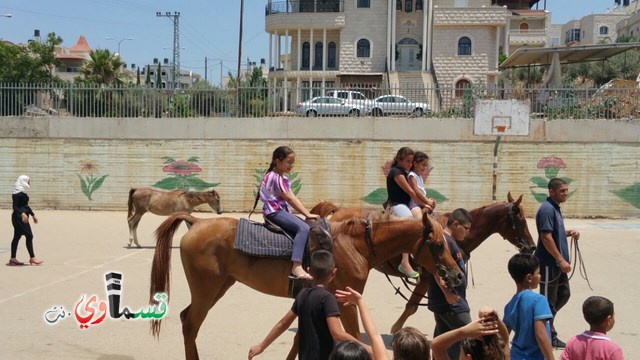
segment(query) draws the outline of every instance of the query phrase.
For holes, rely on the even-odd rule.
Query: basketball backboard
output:
[[[524,136],[529,135],[530,113],[530,106],[528,102],[523,102],[514,100],[478,100],[475,105],[474,132],[475,135],[515,135]]]

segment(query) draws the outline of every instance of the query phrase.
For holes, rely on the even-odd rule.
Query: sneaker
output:
[[[557,338],[553,338],[551,343],[552,347],[558,349],[564,349],[566,346],[565,342],[562,341]]]

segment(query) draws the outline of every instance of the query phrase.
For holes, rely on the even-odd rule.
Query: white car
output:
[[[431,108],[430,104],[416,102],[412,102],[402,96],[396,95],[385,95],[375,98],[370,106],[369,113],[373,116],[396,115],[412,115],[419,117],[431,112]]]
[[[349,103],[343,99],[332,97],[328,97],[316,97],[298,104],[296,110],[297,114],[309,117],[324,116],[358,116],[363,115],[367,112],[365,108],[360,107],[355,104]]]

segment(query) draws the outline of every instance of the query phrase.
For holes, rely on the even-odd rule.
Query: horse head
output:
[[[212,189],[212,190],[206,192],[209,196],[209,200],[207,202],[212,209],[218,214],[222,214],[222,208],[220,202],[220,196],[218,192],[216,190]]]
[[[340,208],[331,202],[327,201],[321,201],[321,202],[315,205],[310,211],[311,214],[315,214],[320,216],[322,218],[327,218],[338,210]]]
[[[502,219],[500,222],[502,225],[499,233],[512,244],[517,247],[520,253],[531,254],[535,251],[536,246],[529,231],[523,207],[521,205],[523,194],[516,200],[514,200],[510,192],[508,194],[508,202],[502,204],[504,213],[501,217]]]
[[[328,226],[326,226],[326,220],[309,220],[306,222],[310,225],[309,240],[310,249],[314,252],[318,250],[326,250],[332,253],[333,244],[333,240],[331,235],[329,231],[327,230]]]
[[[457,263],[452,256],[444,236],[444,231],[441,225],[436,221],[432,219],[425,213],[422,218],[423,228],[423,240],[427,245],[436,268],[436,274],[443,279],[447,287],[452,288],[461,284],[464,276],[461,271]],[[420,248],[415,254],[416,259],[419,259]]]

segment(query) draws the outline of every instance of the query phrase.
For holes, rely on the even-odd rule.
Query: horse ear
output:
[[[521,194],[517,201],[514,204],[514,205],[519,206],[523,198],[523,194]]]
[[[425,212],[423,215],[422,220],[425,230],[429,231],[433,226],[429,217],[429,214]]]
[[[508,193],[508,202],[510,203],[514,202],[514,200],[512,196],[510,190]]]

